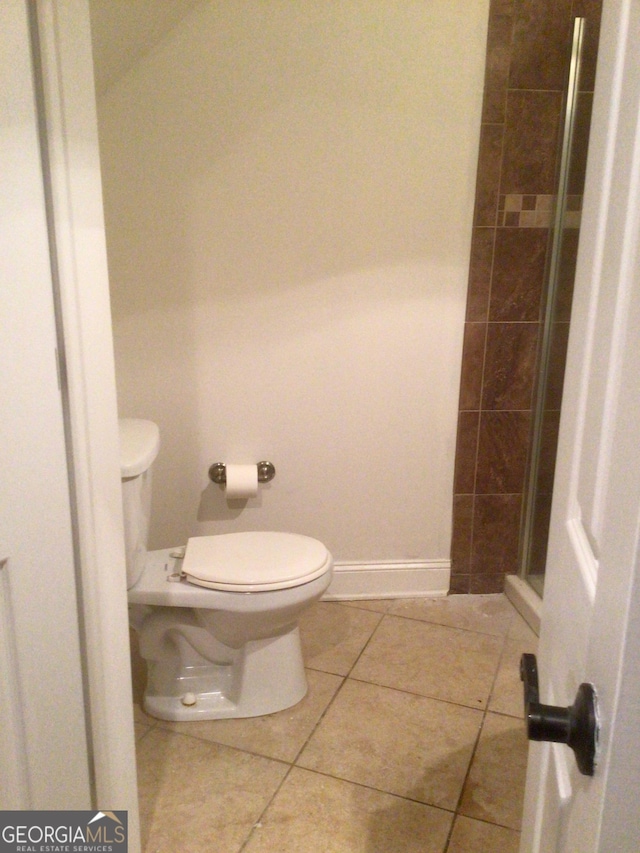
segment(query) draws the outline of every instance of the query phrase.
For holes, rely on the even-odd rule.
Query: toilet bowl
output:
[[[139,636],[141,656],[147,661],[147,683],[143,702],[146,713],[165,720],[199,720],[258,716],[282,710],[301,701],[307,690],[298,625],[300,614],[326,591],[332,579],[333,559],[320,541],[297,534],[255,531],[189,538],[186,548],[145,551],[149,515],[151,466],[159,449],[158,429],[152,422],[128,419],[120,421],[120,425],[130,621]]]

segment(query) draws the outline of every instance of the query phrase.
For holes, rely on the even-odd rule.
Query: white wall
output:
[[[315,3],[307,0],[203,3],[98,101],[120,414],[154,419],[160,426],[163,444],[155,472],[152,548],[179,544],[190,535],[267,528],[304,532],[324,540],[338,561],[436,560],[449,557],[456,415],[489,1]],[[220,488],[207,481],[212,461],[256,461],[264,457],[276,464],[277,478],[243,507],[228,507]]]

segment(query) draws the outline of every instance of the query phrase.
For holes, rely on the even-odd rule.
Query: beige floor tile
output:
[[[337,853],[442,853],[453,817],[450,813],[418,803],[405,800],[344,781],[330,778],[295,767],[245,846],[245,853]]]
[[[478,708],[485,708],[499,662],[503,639],[499,637],[388,615],[387,614],[351,673],[354,678]]]
[[[532,629],[520,614],[516,611],[507,635],[511,639],[518,639],[529,642],[536,645],[538,641],[538,636]]]
[[[454,809],[459,797],[483,717],[479,711],[349,679],[344,685],[298,760],[296,765],[443,808]]]
[[[331,602],[319,602],[309,609],[301,618],[300,625],[304,660],[307,667],[339,675],[347,675],[382,618],[382,614]]]
[[[537,642],[506,639],[497,675],[489,702],[489,709],[496,712],[522,718],[524,709],[523,684],[520,678],[520,659],[523,653],[528,652],[536,653]]]
[[[515,615],[513,607],[503,594],[498,595],[458,595],[429,599],[415,599],[397,600],[391,606],[388,613],[447,626],[477,631],[499,636],[505,636]]]
[[[514,830],[478,821],[460,815],[456,819],[452,835],[446,853],[518,853],[520,840],[520,833]]]
[[[460,814],[519,830],[521,825],[528,745],[523,720],[487,712],[478,745],[464,790],[459,810]]]
[[[343,681],[342,677],[322,672],[309,670],[307,674],[309,691],[302,701],[293,707],[274,714],[252,718],[202,721],[178,723],[160,721],[157,726],[192,736],[242,749],[271,758],[292,762],[309,737],[318,721]]]
[[[462,803],[449,842],[448,853],[517,853],[527,752],[518,666],[522,651],[536,651],[537,637],[502,596],[454,596],[443,599],[384,600],[318,603],[303,617],[301,628],[310,692],[298,706],[268,717],[178,724],[158,721],[134,707],[144,853],[272,853],[353,853],[443,853],[458,798]],[[473,751],[487,698],[490,705],[474,756]],[[301,748],[296,767],[285,777]]]
[[[282,781],[288,769],[287,765],[175,733],[154,728],[138,744],[138,770],[143,849],[149,853],[236,853]]]

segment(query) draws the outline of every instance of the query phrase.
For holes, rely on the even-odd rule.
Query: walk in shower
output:
[[[576,266],[593,92],[585,90],[581,75],[586,31],[589,21],[579,16],[574,23],[568,81],[566,89],[554,219],[551,231],[546,276],[546,295],[543,310],[527,483],[521,528],[520,551],[520,576],[541,599],[543,593],[555,467],[567,346],[569,334],[571,307]]]

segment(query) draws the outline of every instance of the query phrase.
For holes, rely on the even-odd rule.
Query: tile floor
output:
[[[239,720],[172,723],[153,720],[136,707],[139,789],[144,851],[153,853],[413,853],[518,853],[527,746],[522,719],[522,689],[517,669],[521,652],[535,651],[537,639],[503,595],[384,601],[318,602],[300,624],[310,685],[306,698],[295,707],[267,717]]]

